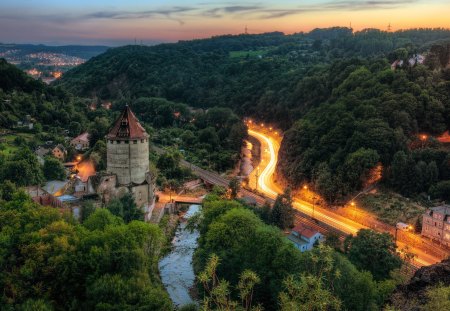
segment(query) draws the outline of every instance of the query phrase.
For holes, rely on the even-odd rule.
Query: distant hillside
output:
[[[355,33],[347,28],[331,28],[329,29],[317,29],[309,33],[286,35],[277,32],[257,35],[220,36],[202,40],[184,41],[174,44],[163,44],[151,47],[141,46],[128,46],[112,49],[69,71],[56,83],[65,87],[77,95],[96,97],[109,100],[120,99],[132,100],[141,97],[162,97],[169,100],[182,102],[195,107],[225,106],[233,108],[237,113],[256,116],[269,122],[276,122],[287,128],[296,119],[301,116],[308,107],[322,101],[329,89],[316,89],[317,81],[302,78],[322,70],[320,66],[328,64],[343,58],[384,56],[394,60],[395,48],[406,47],[410,54],[420,51],[421,46],[436,40],[450,39],[450,30],[413,30],[391,33],[374,30],[367,30]],[[314,89],[318,96],[311,96],[309,88]]]
[[[0,128],[12,128],[20,121],[25,120],[28,116],[36,121],[35,132],[39,132],[42,128],[46,129],[53,128],[68,128],[75,123],[81,129],[87,122],[87,105],[81,98],[75,98],[61,89],[46,85],[42,81],[33,79],[14,65],[7,63],[5,59],[0,58]]]
[[[110,47],[104,46],[96,46],[74,45],[55,46],[26,44],[12,44],[0,43],[0,54],[10,51],[15,51],[8,55],[19,57],[23,57],[30,54],[35,53],[58,53],[81,58],[86,60],[98,55],[106,51]]]
[[[38,90],[41,92],[46,86],[40,81],[34,79],[27,75],[22,71],[14,65],[10,64],[4,59],[0,57],[0,88],[5,92],[10,92],[14,90],[26,92],[30,93]]]
[[[134,104],[146,101],[141,99],[156,97],[203,108],[219,106],[232,108],[238,115],[252,117],[287,130],[281,146],[278,170],[293,187],[313,181],[319,193],[329,202],[345,201],[349,195],[361,190],[370,178],[375,167],[382,167],[382,183],[406,196],[419,196],[442,200],[450,190],[450,154],[440,149],[434,141],[420,141],[420,133],[438,135],[450,128],[450,70],[445,70],[450,48],[442,42],[450,41],[450,30],[424,29],[388,32],[371,29],[353,33],[349,28],[331,28],[290,35],[279,33],[256,35],[226,36],[147,47],[141,46],[127,46],[110,50],[67,72],[57,84],[78,95]],[[391,68],[391,63],[401,59],[405,65],[400,68]],[[409,65],[410,61],[418,58],[419,53],[424,62]]]

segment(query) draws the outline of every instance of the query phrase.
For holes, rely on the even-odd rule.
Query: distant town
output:
[[[35,79],[39,79],[48,84],[61,77],[63,73],[85,62],[92,57],[105,51],[107,47],[100,46],[96,47],[84,46],[73,46],[69,47],[59,46],[32,45],[2,44],[0,43],[0,58],[5,58],[8,62],[17,66]]]

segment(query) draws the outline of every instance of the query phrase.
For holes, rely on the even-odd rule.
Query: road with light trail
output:
[[[260,166],[262,170],[259,175],[255,176],[257,179],[257,190],[263,193],[270,198],[275,199],[278,194],[283,192],[281,187],[275,182],[273,178],[278,160],[278,152],[280,148],[281,137],[272,133],[268,133],[253,127],[248,130],[249,135],[253,137],[259,141],[261,145],[261,159]],[[356,234],[358,230],[368,228],[368,227],[340,215],[330,210],[315,206],[314,209],[314,219],[336,229],[345,234]],[[414,264],[421,266],[433,264],[440,261],[441,259],[426,252],[421,249],[408,245],[409,251],[415,254]],[[312,215],[313,211],[313,205],[294,196],[293,201],[293,207],[304,214],[308,215]],[[399,241],[397,243],[399,249],[405,248],[406,244]]]

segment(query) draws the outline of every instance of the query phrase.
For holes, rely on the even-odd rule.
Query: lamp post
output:
[[[256,182],[255,180],[256,186],[256,191],[258,191],[258,185],[259,173],[259,169],[260,169],[258,165],[255,176],[256,178]]]
[[[312,214],[311,216],[313,220],[314,218],[315,202],[315,198],[316,199],[314,195],[312,197]],[[309,192],[309,188],[308,185],[304,185],[303,188],[305,191],[306,189],[306,196],[308,197]]]
[[[396,224],[395,229],[395,237],[394,238],[395,244],[397,247],[397,239],[398,227]]]
[[[313,206],[312,213],[312,217],[314,220],[314,215],[315,205],[315,201],[316,197],[314,195],[312,199],[313,199]]]
[[[422,141],[422,145],[421,147],[423,150],[424,146],[424,142],[425,143],[427,139],[427,135],[424,135],[424,134],[420,136],[420,140]]]

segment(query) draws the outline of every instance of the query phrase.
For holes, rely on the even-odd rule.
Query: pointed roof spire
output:
[[[121,114],[112,127],[106,137],[108,139],[139,139],[148,138],[148,135],[145,130],[139,122],[137,118],[131,110],[126,104]]]

